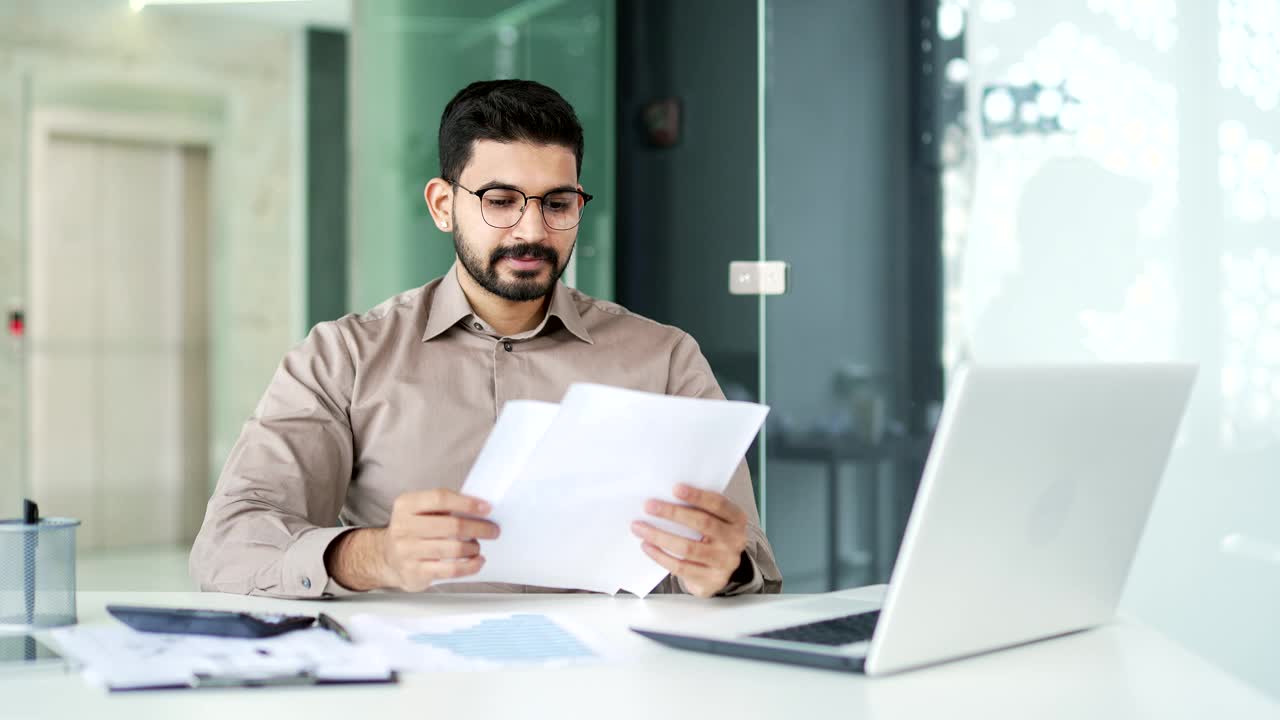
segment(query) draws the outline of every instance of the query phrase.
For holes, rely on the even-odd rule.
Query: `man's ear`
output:
[[[438,229],[448,232],[453,230],[455,220],[452,216],[453,185],[439,176],[430,180],[424,190],[424,198],[435,223]]]

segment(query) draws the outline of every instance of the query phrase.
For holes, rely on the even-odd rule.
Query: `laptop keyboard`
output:
[[[831,646],[836,646],[870,640],[881,611],[873,611],[861,613],[754,634],[749,637],[754,637]]]

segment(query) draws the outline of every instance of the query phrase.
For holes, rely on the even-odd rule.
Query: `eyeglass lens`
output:
[[[484,191],[481,201],[483,218],[489,225],[500,228],[512,227],[518,223],[524,211],[525,197],[516,191],[497,188]],[[564,230],[571,229],[580,223],[583,205],[580,194],[574,192],[562,191],[547,194],[541,201],[542,214],[547,225],[553,229]]]

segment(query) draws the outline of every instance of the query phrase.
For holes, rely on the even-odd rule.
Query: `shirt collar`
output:
[[[440,281],[431,299],[423,342],[430,341],[474,312],[457,279],[458,268],[456,262]],[[593,343],[575,303],[572,290],[557,280],[546,316],[534,334],[540,334],[549,317],[557,317],[568,331],[584,342]]]
[[[425,332],[422,338],[423,342],[431,340],[456,324],[473,311],[456,277],[456,262],[444,276],[436,288],[431,298]]]
[[[558,318],[567,330],[581,340],[589,344],[594,343],[578,310],[573,291],[561,282],[557,280],[547,314],[548,317],[554,316]]]

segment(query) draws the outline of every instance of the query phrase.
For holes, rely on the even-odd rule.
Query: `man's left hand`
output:
[[[647,500],[644,510],[651,515],[683,525],[702,535],[702,540],[695,540],[662,530],[646,522],[634,521],[631,532],[644,540],[642,548],[646,554],[680,580],[692,595],[708,598],[724,589],[740,563],[747,539],[747,514],[722,494],[680,484],[675,487],[675,496],[689,505],[680,505],[658,500]]]

